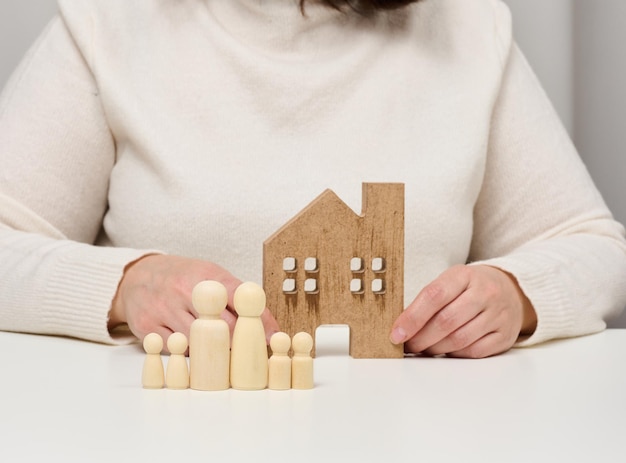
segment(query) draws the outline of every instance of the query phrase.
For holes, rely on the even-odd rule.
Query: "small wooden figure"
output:
[[[401,358],[404,354],[402,345],[393,345],[389,339],[391,326],[404,309],[404,185],[392,183],[364,183],[362,191],[362,214],[358,215],[331,190],[325,191],[265,241],[263,247],[263,283],[268,305],[281,328],[291,336],[301,331],[313,334],[319,325],[346,324],[350,327],[350,355],[355,358]]]
[[[291,346],[291,339],[287,333],[281,332],[273,334],[270,340],[270,346],[272,351],[272,355],[269,360],[269,371],[268,388],[274,390],[286,390],[291,388],[291,377],[292,361],[288,354]]]
[[[161,352],[163,348],[163,339],[158,333],[151,333],[146,335],[143,341],[143,347],[146,354],[143,367],[142,376],[142,384],[144,388],[151,389],[159,389],[164,387],[164,370],[161,356]]]
[[[310,354],[313,346],[313,339],[311,335],[305,332],[299,332],[293,337],[292,344],[293,349],[292,370],[292,389],[310,389],[314,387],[313,363],[313,359]]]
[[[190,387],[196,390],[212,391],[229,389],[230,384],[229,380],[230,374],[230,333],[228,325],[220,316],[221,312],[225,309],[228,299],[227,290],[220,282],[209,280],[198,282],[192,292],[192,303],[199,316],[191,325],[189,343]]]
[[[185,352],[188,346],[188,342],[186,337],[183,333],[175,332],[168,337],[167,346],[170,353],[166,371],[165,385],[169,389],[187,389],[189,386],[189,370],[185,356]]]
[[[231,384],[234,389],[247,390],[266,389],[268,381],[268,355],[264,327],[260,317],[266,305],[266,299],[265,294],[261,286],[252,282],[244,282],[236,290],[234,296],[234,307],[238,315],[233,335],[231,351]]]

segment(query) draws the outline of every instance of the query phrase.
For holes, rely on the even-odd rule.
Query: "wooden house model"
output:
[[[313,334],[320,325],[348,324],[350,330],[350,355],[355,358],[398,358],[403,356],[403,346],[390,343],[389,336],[392,323],[403,311],[404,269],[404,185],[393,183],[363,183],[362,215],[355,214],[332,190],[326,190],[264,242],[263,255],[263,285],[267,298],[267,305],[276,318],[282,330],[292,336],[301,330]]]

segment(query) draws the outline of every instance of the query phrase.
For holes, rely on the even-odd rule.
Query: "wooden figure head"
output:
[[[194,308],[198,313],[200,318],[207,317],[218,317],[227,305],[228,299],[227,291],[224,285],[217,281],[209,280],[205,280],[196,284],[192,291],[192,304]]]

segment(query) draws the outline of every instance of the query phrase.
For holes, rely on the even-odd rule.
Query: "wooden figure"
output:
[[[187,338],[183,333],[175,332],[170,335],[167,341],[167,346],[170,353],[166,371],[165,384],[168,389],[188,389],[190,380],[189,377],[189,371],[185,354],[188,344]]]
[[[326,324],[347,324],[350,328],[350,355],[355,358],[399,358],[403,356],[403,345],[393,345],[389,339],[392,324],[403,311],[404,281],[404,185],[391,183],[364,183],[362,192],[363,198],[362,216],[357,215],[329,189],[325,191],[264,242],[263,283],[269,308],[284,331],[291,336],[300,331],[314,333],[318,326]]]
[[[192,303],[199,316],[191,325],[189,343],[190,385],[191,389],[209,391],[224,390],[230,388],[230,333],[228,325],[219,315],[226,307],[228,299],[227,290],[221,282],[206,280],[198,283],[192,291]]]
[[[291,388],[292,361],[288,354],[291,347],[291,339],[288,334],[281,332],[273,334],[270,340],[270,346],[272,351],[272,355],[269,360],[269,371],[268,388],[274,390],[286,390]]]
[[[164,387],[164,370],[161,356],[161,352],[163,348],[163,339],[158,333],[151,333],[146,335],[143,341],[143,347],[146,354],[143,367],[142,376],[142,384],[144,388],[151,389],[159,389]]]
[[[233,389],[250,390],[266,389],[268,381],[268,355],[264,327],[260,317],[266,306],[266,297],[262,287],[254,282],[244,282],[236,290],[234,296],[234,308],[238,315],[234,330],[231,351],[231,385]]]
[[[313,345],[313,339],[311,335],[305,332],[300,332],[293,337],[292,344],[293,349],[292,368],[292,389],[312,389],[314,386],[313,359],[311,356],[311,352]]]

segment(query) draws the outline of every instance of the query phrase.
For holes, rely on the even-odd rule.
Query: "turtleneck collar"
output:
[[[343,12],[312,2],[307,2],[302,12],[299,0],[205,0],[210,13],[225,31],[247,47],[256,48],[265,53],[285,55],[302,55],[314,51],[318,53],[325,51],[332,52],[354,44],[355,40],[364,39],[371,31],[372,23],[375,19],[366,19],[353,12]]]

